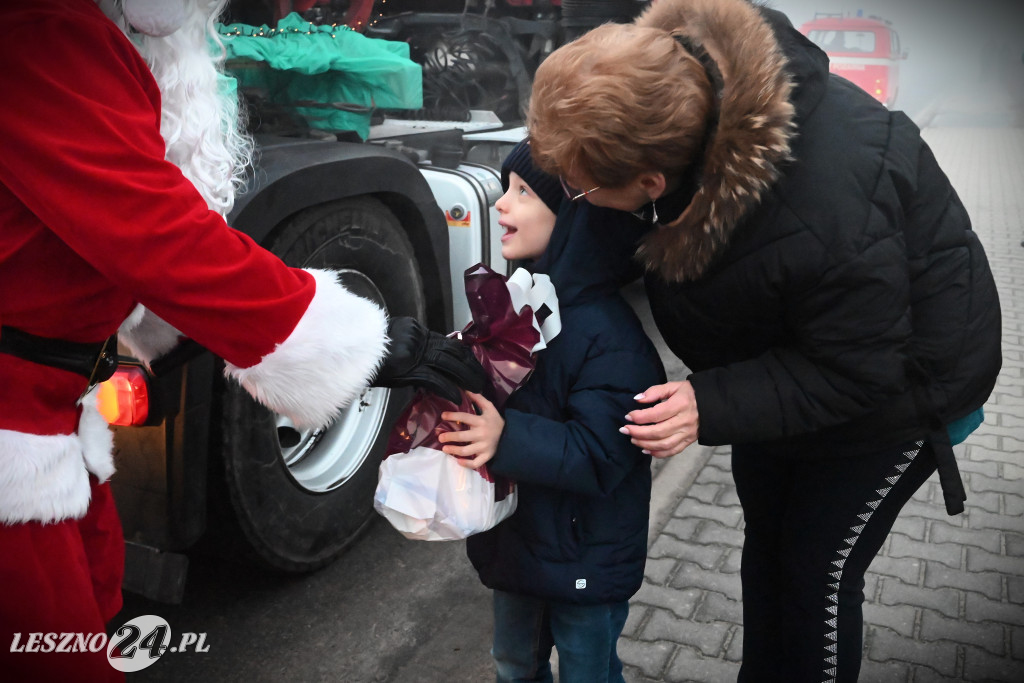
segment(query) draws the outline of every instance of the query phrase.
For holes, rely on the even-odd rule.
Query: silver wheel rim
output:
[[[311,492],[324,493],[341,487],[359,470],[369,455],[382,428],[391,394],[391,389],[371,387],[349,406],[341,411],[334,422],[325,429],[299,429],[285,416],[275,415],[276,432],[282,459],[291,475],[299,485]],[[336,269],[343,284],[350,291],[371,300],[385,309],[384,297],[370,278],[358,271],[347,269]]]
[[[358,471],[370,453],[383,424],[391,392],[383,388],[370,388],[355,402],[341,412],[335,422],[325,430],[300,430],[285,416],[276,415],[276,427],[282,457],[289,471],[298,484],[309,491],[323,493],[340,487]]]

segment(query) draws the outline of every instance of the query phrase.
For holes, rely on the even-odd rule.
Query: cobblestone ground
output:
[[[937,128],[925,130],[926,138],[966,204],[989,257],[998,284],[1003,311],[1003,369],[986,408],[986,422],[970,438],[958,459],[968,494],[966,513],[952,518],[945,513],[937,477],[933,477],[906,506],[866,577],[865,634],[862,682],[989,681],[1011,683],[1024,682],[1024,246],[1024,128]],[[714,451],[662,528],[653,535],[644,585],[635,598],[619,649],[630,683],[662,681],[734,682],[739,666],[742,641],[739,564],[744,522],[731,477],[729,449],[723,448]]]

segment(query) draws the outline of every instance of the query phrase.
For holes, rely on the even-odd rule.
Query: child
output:
[[[486,398],[470,394],[480,414],[446,412],[442,418],[464,422],[468,429],[440,435],[446,453],[468,458],[459,462],[475,469],[486,462],[490,470],[518,481],[519,500],[517,512],[492,530],[468,538],[467,552],[483,583],[494,590],[494,654],[498,681],[551,681],[550,647],[558,648],[561,683],[623,681],[616,643],[627,617],[629,599],[641,585],[646,557],[651,459],[618,430],[624,415],[635,408],[634,396],[647,387],[665,382],[661,360],[618,288],[637,277],[631,259],[642,225],[628,214],[567,200],[559,180],[532,167],[528,143],[522,142],[509,154],[502,167],[504,194],[496,204],[504,229],[501,254],[507,259],[536,259],[531,271],[548,273],[557,288],[563,331],[539,354],[532,378],[507,401],[503,417]]]

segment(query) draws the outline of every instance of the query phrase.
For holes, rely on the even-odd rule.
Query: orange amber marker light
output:
[[[149,409],[148,388],[144,371],[137,367],[123,367],[117,369],[112,377],[99,385],[97,396],[97,409],[109,424],[122,426],[141,425],[145,423],[148,417]]]

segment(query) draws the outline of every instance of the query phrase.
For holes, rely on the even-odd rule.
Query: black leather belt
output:
[[[5,353],[32,362],[76,373],[88,379],[90,386],[109,379],[117,368],[117,335],[112,336],[102,343],[81,343],[36,336],[8,326],[0,326],[0,353]]]

